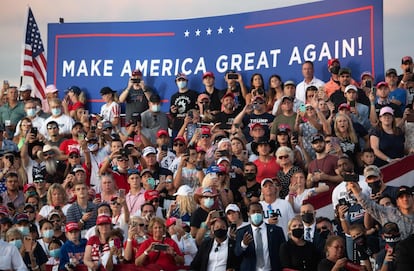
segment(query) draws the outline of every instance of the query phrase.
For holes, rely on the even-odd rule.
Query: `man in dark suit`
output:
[[[322,236],[319,231],[317,231],[315,215],[316,213],[314,208],[312,204],[307,202],[304,202],[300,208],[300,212],[304,227],[304,239],[309,242],[313,243],[320,253],[323,258],[325,257],[325,253],[324,249],[325,249],[326,238],[323,234]]]
[[[191,264],[191,270],[198,271],[206,271],[214,267],[218,270],[238,270],[239,264],[234,252],[235,245],[235,241],[229,238],[227,234],[228,232],[228,226],[227,222],[224,217],[219,217],[212,220],[211,225],[211,230],[214,236],[214,238],[205,239],[198,249],[198,251]],[[211,216],[209,214],[208,221]]]
[[[263,209],[261,204],[257,202],[254,202],[249,204],[248,212],[251,224],[237,230],[235,252],[236,256],[240,257],[241,262],[240,271],[249,271],[253,270],[262,271],[278,271],[282,269],[279,257],[278,258],[280,245],[286,241],[284,232],[279,226],[263,223]]]

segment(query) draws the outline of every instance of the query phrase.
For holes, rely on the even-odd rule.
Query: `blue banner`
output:
[[[137,22],[81,23],[48,24],[48,83],[54,83],[61,91],[72,85],[77,85],[87,93],[91,112],[98,112],[102,103],[99,91],[103,86],[109,86],[119,92],[125,88],[132,70],[139,68],[143,73],[145,82],[159,93],[165,102],[162,109],[167,112],[169,105],[169,97],[176,92],[175,75],[180,72],[187,74],[189,79],[189,88],[200,92],[204,89],[200,79],[205,71],[213,71],[216,76],[216,88],[225,89],[224,72],[231,69],[240,71],[246,85],[250,86],[250,76],[258,71],[265,78],[266,88],[269,75],[279,74],[283,80],[294,80],[299,83],[302,79],[301,68],[302,63],[307,60],[313,61],[315,66],[315,76],[325,81],[330,80],[326,62],[331,58],[339,58],[342,67],[351,67],[355,79],[359,80],[359,75],[364,71],[370,71],[378,78],[383,77],[383,10],[382,1],[362,0],[349,0],[347,1],[324,1],[263,11],[224,16],[179,20]]]

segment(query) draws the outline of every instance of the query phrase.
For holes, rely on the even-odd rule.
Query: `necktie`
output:
[[[311,232],[310,234],[311,228],[306,228],[305,240],[311,242],[312,242],[311,237]]]
[[[260,228],[257,228],[255,231],[254,237],[255,243],[256,259],[257,263],[256,266],[259,267],[263,267],[264,265],[263,245],[262,237],[260,232]]]

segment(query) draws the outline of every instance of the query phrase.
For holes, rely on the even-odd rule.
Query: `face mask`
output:
[[[340,66],[334,65],[336,66],[331,67],[329,71],[330,71],[330,73],[334,74],[338,74],[340,69]]]
[[[327,230],[325,231],[321,231],[320,234],[319,234],[322,239],[327,239],[328,236],[330,232]]]
[[[28,227],[22,226],[23,227],[18,227],[18,229],[22,234],[23,235],[25,236],[30,234],[30,231]]]
[[[11,244],[15,246],[19,249],[22,247],[22,242],[19,238],[19,240],[14,240],[9,242],[9,244]]]
[[[310,224],[312,224],[314,220],[314,214],[312,213],[306,213],[301,216],[301,217],[304,222]]]
[[[54,232],[51,228],[50,230],[47,230],[43,231],[43,232],[42,236],[46,238],[52,238],[54,234]]]
[[[214,236],[220,239],[223,239],[227,234],[227,230],[225,229],[218,229],[214,231]]]
[[[36,109],[32,108],[29,109],[28,108],[26,112],[28,117],[32,117],[35,116],[36,112]]]
[[[158,104],[154,105],[151,106],[151,111],[156,112],[160,112],[160,105]]]
[[[262,223],[263,219],[263,214],[261,213],[255,213],[251,215],[250,214],[250,218],[251,222],[255,225],[258,225]]]
[[[212,207],[214,203],[214,199],[212,198],[205,198],[204,200],[204,204],[206,208],[210,208]]]
[[[250,181],[255,180],[256,176],[256,174],[254,173],[245,173],[245,176],[246,180]]]
[[[152,191],[155,187],[155,179],[153,178],[149,178],[147,179],[147,183],[150,187]]]
[[[60,257],[60,248],[57,249],[51,250],[50,249],[49,253],[51,257],[58,258]]]
[[[187,86],[187,82],[185,81],[178,81],[177,84],[178,88],[182,89],[186,87]]]
[[[42,106],[36,106],[36,113],[40,112],[42,108],[40,107]]]
[[[61,114],[61,109],[59,108],[53,108],[52,107],[51,112],[53,116],[57,116]]]
[[[293,236],[299,239],[302,239],[304,235],[304,229],[302,228],[296,228],[292,230],[292,236]]]
[[[136,238],[137,243],[140,244],[146,240],[146,238],[141,236],[140,236]]]
[[[368,183],[368,186],[371,188],[372,192],[370,193],[375,194],[376,194],[380,192],[381,186],[381,180],[376,181],[371,183]]]
[[[93,143],[95,144],[88,144],[88,147],[89,151],[93,152],[97,150],[98,150],[99,146],[98,143]]]

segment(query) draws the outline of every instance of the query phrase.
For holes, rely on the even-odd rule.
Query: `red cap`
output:
[[[179,141],[184,142],[182,143],[186,144],[186,141],[184,137],[182,136],[177,136],[174,140],[174,142]]]
[[[167,228],[171,226],[171,225],[175,225],[176,224],[176,220],[178,220],[174,217],[169,217],[166,221],[166,226]]]
[[[156,198],[160,198],[158,197],[160,196],[158,191],[156,190],[149,190],[144,193],[145,202],[146,201],[150,201]]]
[[[203,134],[207,135],[211,135],[211,131],[210,128],[203,126],[205,127],[201,127],[201,132],[202,136]]]
[[[9,216],[8,208],[5,206],[0,206],[0,214],[4,215],[5,216]]]
[[[69,151],[69,155],[73,153],[75,153],[79,155],[80,155],[80,153],[79,149],[75,148],[71,148]]]
[[[411,56],[404,56],[402,59],[402,64],[406,64],[404,63],[407,62],[413,63],[413,60]]]
[[[97,217],[96,224],[96,225],[107,224],[112,224],[112,220],[110,216],[106,215],[100,215]]]
[[[210,97],[206,94],[205,93],[201,93],[201,95],[200,93],[197,99],[198,102],[200,102],[204,99],[208,99],[206,100],[210,101]]]
[[[328,67],[332,66],[335,62],[339,64],[340,64],[339,59],[335,58],[331,58],[333,59],[329,59],[328,62]]]
[[[23,193],[26,193],[29,188],[35,188],[35,186],[32,182],[31,184],[25,184],[23,188]]]
[[[227,97],[232,97],[234,100],[235,97],[233,93],[231,92],[227,92],[227,94],[226,92],[222,98],[221,97],[222,100],[226,98]]]
[[[65,232],[70,232],[75,230],[79,231],[80,230],[79,226],[77,222],[70,222],[66,224],[65,228]]]
[[[169,136],[168,131],[167,131],[163,129],[162,129],[158,131],[157,134],[157,138],[158,138],[163,135],[167,136],[168,138]]]
[[[259,126],[259,127],[263,128],[263,125],[261,123],[257,122],[253,123],[250,125],[250,130],[253,130],[254,128]]]
[[[253,102],[260,99],[260,100],[265,101],[264,97],[263,97],[259,95],[255,96],[252,100],[252,102]]]
[[[386,82],[382,81],[378,83],[376,87],[377,89],[384,86],[387,87],[388,87],[388,84]]]
[[[340,110],[345,109],[350,110],[350,105],[346,103],[343,103],[339,105],[338,110]]]
[[[137,69],[132,72],[132,76],[142,76],[142,72],[138,69]]]
[[[204,79],[204,78],[209,76],[210,77],[215,78],[214,73],[210,71],[208,71],[204,73],[202,78]]]

